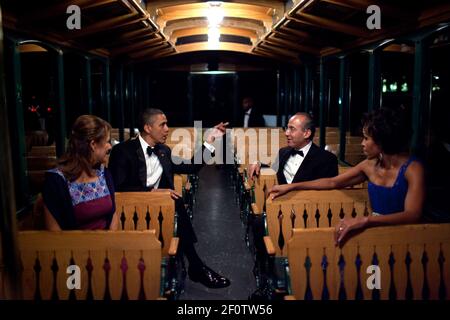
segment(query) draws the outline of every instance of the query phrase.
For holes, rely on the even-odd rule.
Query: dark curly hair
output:
[[[92,162],[92,150],[90,146],[91,140],[97,143],[107,138],[111,131],[111,125],[106,121],[93,115],[82,115],[77,118],[72,128],[71,134],[69,139],[66,153],[61,158],[58,162],[65,177],[70,181],[75,181],[84,172],[85,172],[92,176],[93,172],[92,169],[94,164]]]
[[[390,155],[404,152],[409,150],[409,144],[412,133],[409,117],[407,117],[403,109],[382,108],[365,115],[363,118],[362,125],[366,132],[382,150],[385,153]]]

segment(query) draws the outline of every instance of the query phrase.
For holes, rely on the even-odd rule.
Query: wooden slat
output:
[[[274,200],[268,199],[266,204],[268,232],[276,248],[278,256],[286,256],[286,248],[287,241],[291,238],[293,226],[291,216],[295,216],[294,224],[294,228],[324,228],[336,225],[340,218],[341,208],[345,217],[351,217],[354,208],[357,216],[362,216],[366,211],[371,215],[371,210],[366,189],[347,189],[343,190],[305,191],[291,192]],[[284,247],[280,247],[278,243],[280,236],[280,223],[282,228],[284,241]],[[318,226],[316,217],[317,209],[320,216]],[[330,224],[328,218],[328,212],[330,210],[332,215]],[[307,218],[306,221],[306,227],[303,217],[306,211]],[[281,209],[282,216],[279,215]]]
[[[267,48],[268,50],[288,56],[292,58],[294,58],[298,59],[298,57],[299,53],[295,51],[287,49],[287,48],[281,46],[281,45],[270,43],[265,40],[263,40],[260,42],[260,46],[264,47],[262,48]]]
[[[75,290],[77,301],[86,299],[88,284],[88,274],[86,267],[90,258],[93,266],[92,279],[92,285],[93,299],[98,300],[103,299],[106,283],[106,278],[104,269],[105,259],[109,260],[111,269],[109,275],[109,286],[112,299],[116,300],[120,299],[122,290],[122,272],[120,268],[123,258],[126,258],[128,269],[126,273],[126,284],[129,299],[134,300],[138,299],[140,284],[140,274],[138,268],[139,260],[143,259],[145,266],[143,285],[147,299],[156,299],[160,294],[161,260],[161,252],[160,245],[155,236],[155,230],[139,232],[83,231],[68,231],[58,232],[36,231],[19,232],[19,239],[20,255],[23,268],[22,274],[24,299],[33,299],[36,286],[36,275],[34,267],[38,257],[41,268],[39,276],[42,299],[46,300],[51,299],[53,284],[53,273],[51,269],[53,260],[56,259],[58,265],[57,284],[59,299],[65,300],[69,298],[69,291],[66,285],[68,277],[66,269],[72,259],[80,267],[81,275],[81,290]]]
[[[206,3],[189,3],[191,4],[175,5],[156,10],[158,15],[156,22],[163,28],[165,27],[168,21],[187,19],[202,17],[207,17],[209,11],[209,5]],[[221,8],[224,13],[224,17],[260,20],[269,28],[272,24],[272,17],[270,14],[270,8],[266,7],[246,4],[242,3],[238,4],[234,3],[222,3]]]
[[[208,30],[209,30],[207,26],[203,27],[194,27],[174,30],[170,36],[170,37],[174,43],[178,38],[196,35],[208,34]],[[247,29],[242,28],[230,27],[219,27],[220,34],[230,34],[238,36],[250,38],[253,43],[257,40],[257,35],[255,31]]]
[[[355,9],[355,11],[363,11],[365,12],[367,8],[371,5],[377,5],[382,13],[383,16],[389,17],[393,17],[401,20],[412,21],[416,18],[416,14],[413,12],[402,9],[404,8],[395,7],[390,5],[385,2],[377,1],[369,0],[371,1],[365,0],[322,0],[320,1],[333,4],[339,6]]]
[[[168,254],[169,247],[171,239],[174,237],[174,227],[175,205],[169,191],[160,191],[156,192],[119,192],[115,194],[116,208],[116,213],[119,218],[119,229],[122,230],[122,225],[120,219],[123,211],[125,218],[123,230],[143,230],[152,229],[156,230],[157,239],[160,239],[160,225],[158,219],[160,210],[163,216],[162,227],[162,235],[164,242],[164,246],[161,248],[164,256]],[[147,223],[145,219],[147,214],[147,209],[151,217],[149,228],[147,228]],[[135,211],[137,214],[138,219],[136,227],[133,220]]]
[[[124,54],[145,49],[152,48],[159,45],[165,41],[164,39],[160,37],[155,37],[157,38],[145,39],[147,40],[141,39],[139,41],[131,45],[118,49],[112,50],[112,54],[117,55]]]
[[[82,28],[78,31],[74,31],[66,34],[68,37],[73,39],[85,37],[94,34],[102,32],[113,29],[115,29],[137,23],[148,19],[148,17],[140,18],[138,13],[133,12],[128,14],[116,17],[115,18],[97,22],[91,25],[86,26]]]
[[[26,156],[28,170],[47,170],[56,167],[57,163],[57,158],[55,157],[48,157],[42,156],[44,157],[38,156],[28,156],[27,158]]]
[[[50,145],[52,146],[32,146],[30,151],[29,151],[27,155],[29,156],[40,157],[56,157],[56,149],[55,145]]]
[[[66,15],[67,8],[71,5],[75,5],[79,6],[82,11],[107,5],[117,2],[117,4],[121,2],[117,0],[75,0],[64,0],[66,1],[61,1],[50,8],[45,6],[39,7],[39,9],[34,11],[28,12],[21,17],[20,21],[25,23],[29,25],[35,25],[37,21],[41,20],[47,20],[52,18],[58,16]]]
[[[303,45],[293,42],[284,40],[280,38],[272,37],[267,37],[266,40],[267,42],[280,45],[291,48],[300,52],[304,52],[309,53],[314,55],[318,55],[321,51],[317,48],[312,47],[314,46],[307,46]]]
[[[140,51],[129,53],[129,56],[134,59],[135,58],[141,58],[147,55],[150,55],[158,53],[158,52],[167,48],[171,48],[171,46],[168,42],[165,42],[158,44],[147,49],[144,49]]]
[[[211,50],[237,51],[240,52],[249,53],[252,47],[249,45],[239,43],[225,42],[219,42],[218,48],[212,48],[208,42],[198,42],[194,43],[186,44],[176,46],[177,51],[180,53],[196,51]]]
[[[306,288],[306,272],[304,264],[308,254],[312,261],[310,282],[314,299],[320,299],[323,287],[323,281],[321,260],[324,254],[328,257],[327,281],[331,299],[337,299],[339,290],[340,278],[338,262],[341,253],[345,260],[344,276],[347,299],[355,299],[357,280],[356,266],[355,262],[358,252],[361,259],[360,281],[364,299],[372,299],[373,292],[367,288],[366,281],[370,275],[366,273],[367,267],[371,264],[375,252],[377,256],[381,273],[381,288],[380,293],[381,299],[388,299],[391,282],[391,271],[389,267],[389,255],[393,253],[395,260],[393,278],[399,300],[405,299],[405,293],[408,273],[405,262],[406,255],[409,251],[411,257],[410,278],[413,290],[413,298],[421,300],[425,274],[430,288],[430,299],[438,299],[439,283],[441,279],[438,260],[441,249],[447,261],[450,254],[450,224],[436,224],[434,225],[411,225],[373,228],[365,230],[361,233],[352,237],[340,248],[334,245],[334,228],[314,229],[294,229],[293,235],[288,244],[288,255],[292,292],[297,299],[303,299]],[[450,284],[450,270],[446,261],[443,266],[443,280],[448,291]],[[425,273],[422,264],[422,257],[425,251],[428,256],[427,269]],[[445,299],[449,299],[448,293]]]
[[[325,18],[309,14],[303,12],[294,16],[285,15],[287,19],[305,25],[312,26],[317,28],[321,28],[332,31],[346,34],[351,35],[356,37],[365,38],[369,36],[368,32],[363,30],[362,28]]]

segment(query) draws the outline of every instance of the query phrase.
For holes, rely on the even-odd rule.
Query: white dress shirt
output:
[[[252,108],[251,108],[247,110],[244,117],[244,128],[248,128],[248,125],[250,114],[252,110]]]
[[[157,189],[159,185],[163,171],[163,168],[156,154],[153,152],[151,156],[148,156],[147,149],[150,145],[139,135],[139,139],[145,158],[147,173],[147,179],[146,186],[148,187]],[[215,153],[215,147],[212,145],[205,141],[204,145],[211,153]]]
[[[298,151],[303,151],[304,156],[303,157],[298,154],[292,155],[290,157],[286,163],[283,170],[284,175],[288,184],[291,184],[305,157],[306,157],[309,150],[312,144],[312,141]]]
[[[139,140],[144,153],[147,171],[147,179],[146,186],[151,187],[157,189],[159,185],[163,171],[163,168],[156,154],[154,152],[150,157],[147,152],[149,145],[139,134]]]

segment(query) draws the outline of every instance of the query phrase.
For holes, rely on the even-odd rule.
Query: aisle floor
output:
[[[214,270],[230,279],[231,283],[229,287],[221,289],[210,289],[198,283],[193,282],[187,277],[185,283],[185,291],[180,295],[180,300],[245,300],[255,289],[255,280],[252,273],[253,261],[251,254],[244,241],[245,227],[241,221],[239,207],[236,202],[235,193],[231,180],[227,171],[213,166],[204,166],[200,172],[199,187],[196,194],[196,200],[193,223],[198,239],[196,246],[198,252],[204,263]]]

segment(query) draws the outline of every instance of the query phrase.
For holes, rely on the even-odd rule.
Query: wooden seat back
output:
[[[112,128],[111,131],[111,139],[114,140],[119,141],[119,128]],[[126,141],[135,136],[134,133],[131,136],[130,133],[130,129],[128,128],[124,128],[124,141]]]
[[[365,230],[361,233],[350,238],[341,248],[334,245],[334,228],[314,229],[294,229],[292,238],[288,241],[288,257],[290,277],[291,293],[298,299],[329,299],[333,300],[342,299],[379,299],[383,300],[392,299],[400,300],[409,299],[449,299],[450,277],[449,259],[450,255],[450,224],[418,225],[379,227]],[[376,276],[372,268],[368,273],[367,268],[372,265],[379,267],[380,283],[381,289],[368,289],[367,282],[370,276]],[[373,285],[374,281],[368,281]]]
[[[283,128],[234,128],[232,137],[234,151],[237,158],[238,158],[239,164],[246,166],[256,161],[260,161],[263,163],[270,164],[274,163],[280,148],[285,147],[287,143]]]
[[[113,300],[126,299],[135,300],[139,299],[146,300],[156,299],[161,296],[161,249],[154,230],[125,232],[121,231],[63,231],[59,232],[39,231],[24,231],[19,233],[19,246],[22,269],[22,278],[23,298],[27,300],[73,299],[82,300]],[[79,290],[69,290],[67,285],[68,279],[73,273],[66,273],[68,265],[75,265],[79,267],[80,281],[81,286]]]
[[[342,190],[306,191],[298,191],[289,193],[273,200],[268,199],[266,205],[267,232],[272,242],[275,247],[277,256],[286,256],[287,242],[291,237],[293,228],[306,228],[306,229],[331,227],[336,225],[339,220],[345,217],[353,217],[371,214],[371,210],[366,189],[344,189]]]
[[[261,168],[259,177],[253,179],[253,184],[252,184],[254,188],[255,202],[258,208],[264,210],[265,208],[265,203],[268,193],[269,189],[277,183],[277,178],[276,173],[273,169],[269,168]]]
[[[46,146],[48,142],[49,137],[47,132],[45,131],[37,130],[39,131],[33,131],[27,132],[25,137],[26,149],[28,151],[34,146]]]
[[[119,230],[148,230],[152,229],[156,230],[156,237],[161,243],[163,254],[166,257],[168,254],[170,243],[176,231],[175,216],[175,206],[174,201],[171,197],[169,191],[163,191],[159,192],[119,192],[115,193],[116,209],[116,213],[119,219]]]
[[[48,170],[56,167],[57,164],[57,160],[56,156],[29,156],[26,158],[27,162],[27,166],[28,170]]]
[[[33,157],[56,157],[56,149],[55,145],[51,145],[49,146],[32,146],[30,151],[29,151],[27,155]]]

